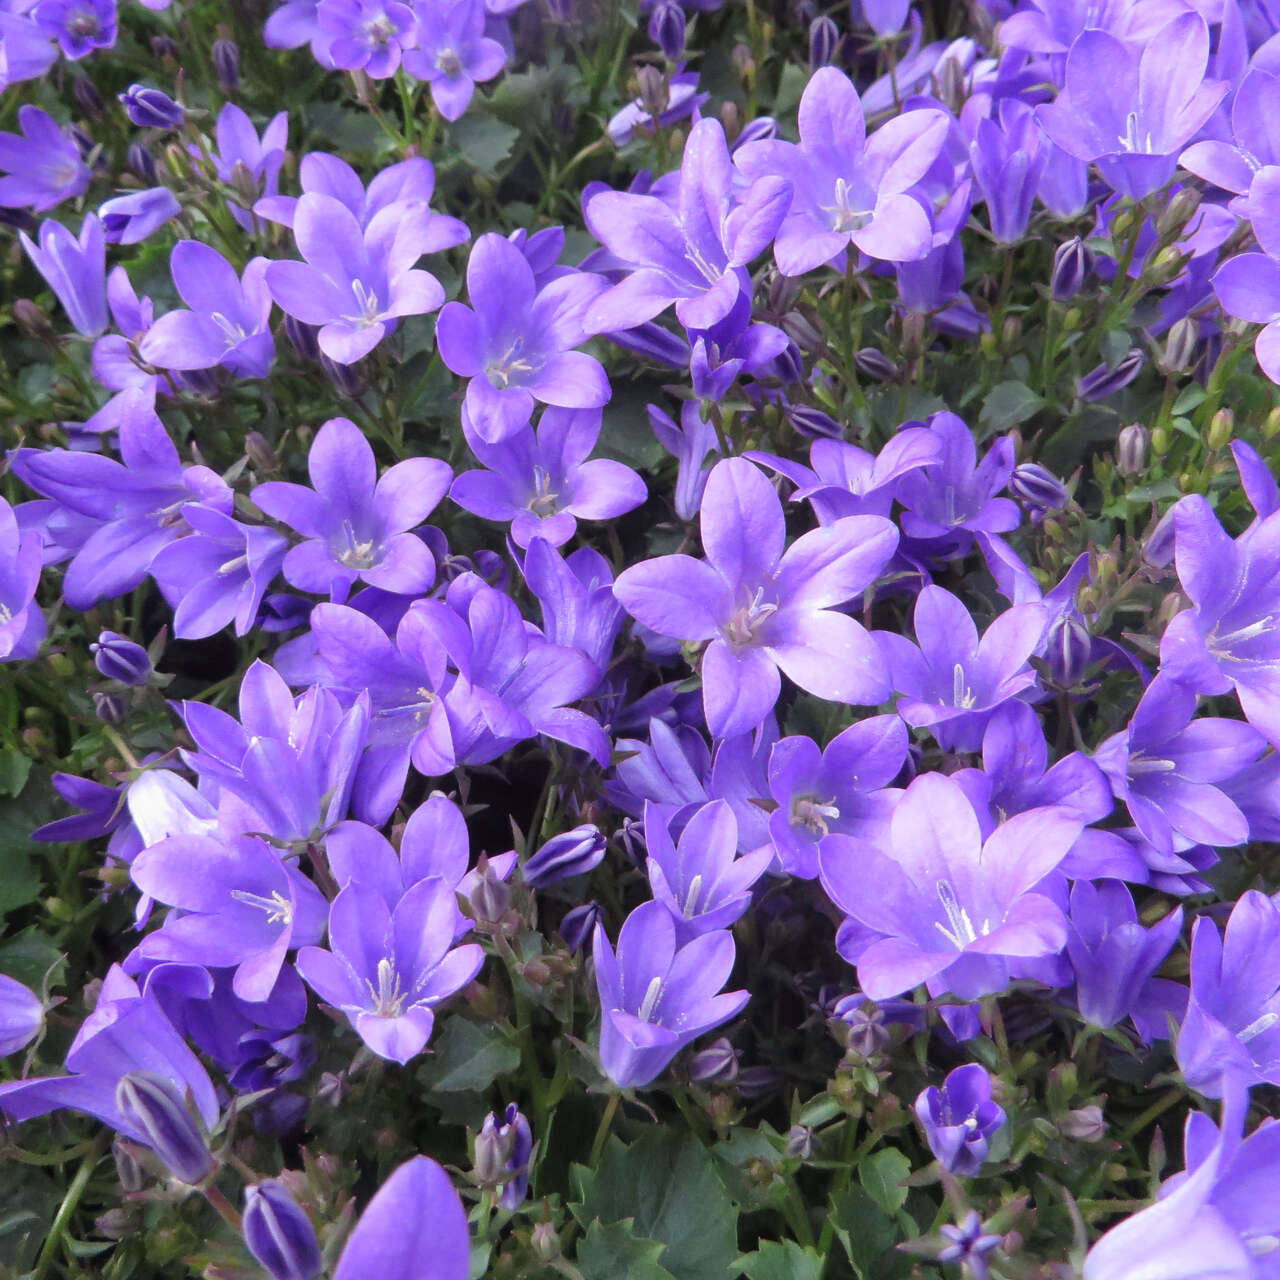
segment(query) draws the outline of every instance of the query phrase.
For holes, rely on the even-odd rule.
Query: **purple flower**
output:
[[[501,73],[506,61],[506,54],[501,43],[485,35],[485,0],[417,0],[417,45],[404,54],[404,67],[409,74],[429,84],[433,103],[446,120],[455,121],[464,114],[471,101],[476,83],[488,81]]]
[[[98,454],[70,450],[20,451],[13,462],[13,472],[39,493],[56,501],[60,506],[92,522],[92,530],[74,554],[63,581],[63,592],[70,607],[84,611],[100,600],[114,598],[140,585],[160,550],[189,531],[183,508],[196,501],[227,514],[232,506],[232,495],[224,480],[204,466],[182,467],[177,451],[153,409],[126,417],[119,429],[119,446],[123,463]]]
[[[1025,235],[1034,197],[1046,167],[1052,160],[1051,149],[1037,125],[1032,108],[1021,100],[1006,98],[997,103],[994,117],[983,117],[976,122],[970,154],[973,173],[985,201],[992,234],[999,244],[1013,244]]]
[[[270,199],[276,197],[279,173],[284,161],[288,137],[288,117],[286,112],[278,112],[264,128],[260,137],[246,112],[234,103],[226,103],[219,114],[216,127],[218,150],[211,155],[218,179],[228,185],[237,185],[237,178],[242,178],[246,170],[261,198]],[[253,215],[237,201],[230,200],[227,207],[243,230],[250,233],[256,231]],[[193,146],[192,151],[198,158],[199,150]]]
[[[620,1090],[647,1086],[660,1075],[678,1051],[706,1032],[736,1016],[750,999],[747,991],[721,992],[736,959],[732,934],[722,930],[705,933],[678,948],[676,927],[668,908],[659,902],[646,902],[630,913],[619,932],[616,956],[601,924],[595,928],[593,947],[596,981],[601,1006],[600,1051],[602,1068]]]
[[[256,623],[264,595],[286,560],[287,540],[279,533],[266,527],[245,525],[209,506],[191,502],[182,508],[182,518],[192,532],[163,548],[152,561],[149,571],[174,609],[174,634],[180,639],[198,639],[215,634],[233,622],[236,635],[245,636]]]
[[[738,858],[739,830],[731,806],[725,800],[716,800],[695,810],[684,825],[677,842],[673,842],[669,824],[652,803],[646,803],[644,829],[648,857],[646,865],[654,899],[666,906],[675,925],[677,946],[702,935],[729,927],[744,914],[751,902],[751,888],[771,863],[774,853],[768,847]]]
[[[99,635],[98,640],[89,646],[96,668],[105,677],[131,687],[140,687],[146,685],[152,672],[152,665],[146,649],[125,637],[111,630],[104,630]]]
[[[729,314],[741,293],[750,289],[745,267],[770,243],[785,214],[790,197],[790,185],[780,178],[766,177],[753,183],[741,203],[735,203],[734,171],[720,122],[705,118],[693,126],[684,148],[678,187],[671,205],[656,196],[607,191],[597,194],[586,204],[585,217],[590,231],[632,271],[628,277],[602,294],[587,313],[586,326],[592,332],[624,330],[654,317],[674,302],[679,320],[690,329],[708,329]]]
[[[938,1231],[949,1243],[937,1255],[939,1262],[959,1262],[974,1280],[986,1280],[990,1273],[986,1257],[1003,1243],[1003,1237],[999,1234],[986,1233],[977,1210],[970,1209],[959,1225],[943,1224]]]
[[[29,258],[60,301],[74,328],[85,337],[96,337],[108,328],[105,274],[105,239],[102,225],[95,214],[85,215],[78,239],[63,225],[51,220],[42,222],[38,233],[39,247],[22,231],[19,238]]]
[[[796,736],[779,739],[768,758],[769,791],[777,806],[769,816],[769,833],[781,867],[788,874],[810,880],[818,875],[818,853],[822,840],[832,832],[871,838],[884,830],[900,793],[883,790],[900,772],[907,758],[908,741],[905,726],[896,715],[868,717],[835,736],[823,751],[808,737]]]
[[[117,95],[119,100],[124,106],[130,121],[139,127],[161,129],[174,129],[182,127],[186,117],[185,109],[159,89],[135,83],[124,93]]]
[[[699,78],[696,72],[680,72],[669,79],[667,107],[657,117],[657,127],[664,128],[689,116],[710,98],[710,93],[698,91]],[[642,97],[637,97],[612,116],[605,128],[609,138],[619,148],[627,146],[633,139],[636,129],[648,131],[653,127],[654,121]]]
[[[934,994],[948,991],[968,1000],[1004,990],[1018,962],[1056,954],[1066,942],[1067,926],[1061,908],[1034,888],[1062,861],[1083,827],[1078,817],[1065,810],[1045,807],[1012,817],[983,841],[979,820],[959,783],[941,774],[931,773],[916,777],[893,812],[887,843],[877,846],[840,834],[826,837],[819,850],[821,879],[832,900],[850,917],[836,940],[841,954],[858,968],[859,986],[873,999],[895,996],[927,981]]]
[[[35,22],[46,35],[56,40],[65,57],[71,60],[83,58],[97,48],[110,48],[115,44],[117,33],[117,0],[38,0],[34,7],[33,15]]]
[[[1149,929],[1140,925],[1130,890],[1120,881],[1104,880],[1094,884],[1079,879],[1071,891],[1067,954],[1075,974],[1076,1001],[1086,1024],[1107,1029],[1131,1017],[1144,1041],[1169,1038],[1168,1016],[1180,1020],[1186,1006],[1186,988],[1153,976],[1179,937],[1184,916],[1181,907],[1175,908]]]
[[[660,634],[691,642],[710,641],[701,663],[706,724],[717,738],[753,730],[773,708],[780,690],[779,668],[809,693],[837,701],[867,705],[883,701],[889,689],[885,665],[873,641],[855,620],[831,608],[865,591],[884,566],[896,544],[897,532],[887,520],[873,516],[854,517],[806,534],[785,550],[785,523],[778,495],[759,470],[742,458],[720,461],[710,474],[702,504],[701,529],[706,561],[680,555],[659,557],[625,569],[615,584],[615,595],[633,617]]]
[[[181,206],[171,191],[165,187],[156,187],[131,193],[108,200],[99,207],[98,214],[103,224],[105,238],[108,243],[131,244],[139,243],[181,212]]]
[[[588,873],[602,862],[606,849],[606,839],[594,824],[587,823],[558,834],[546,842],[522,864],[523,881],[532,888],[541,889],[575,876]]]
[[[906,722],[916,727],[928,727],[945,750],[977,751],[993,711],[1005,701],[1035,686],[1037,676],[1027,661],[1036,650],[1046,625],[1046,610],[1039,604],[1016,605],[998,616],[980,638],[972,617],[961,601],[942,588],[931,585],[920,591],[913,614],[917,645],[893,632],[876,632],[874,636],[890,668],[893,687],[901,694],[896,710]]]
[[[501,1161],[501,1167],[497,1172],[502,1176],[493,1180],[505,1182],[499,1202],[502,1207],[511,1210],[517,1209],[527,1196],[529,1179],[528,1165],[534,1148],[530,1123],[513,1102],[506,1107],[502,1124],[498,1123],[497,1116],[491,1112],[487,1115],[477,1140],[477,1154],[481,1149],[482,1138],[493,1147]]]
[[[1246,723],[1208,716],[1193,720],[1197,699],[1194,692],[1164,673],[1149,684],[1127,728],[1101,743],[1094,758],[1108,778],[1116,797],[1126,803],[1135,824],[1161,853],[1174,852],[1176,837],[1220,847],[1241,844],[1249,838],[1249,824],[1243,813],[1218,785],[1253,763],[1266,747],[1263,737]]]
[[[300,197],[294,215],[294,238],[306,262],[283,261],[270,263],[264,275],[273,300],[289,315],[320,328],[318,339],[322,352],[338,364],[353,364],[371,351],[385,335],[393,331],[397,317],[430,313],[444,301],[444,292],[434,275],[412,267],[423,253],[436,246],[437,237],[426,219],[404,218],[394,205],[387,206],[363,228],[347,206],[326,193],[310,192]]]
[[[543,537],[531,541],[523,566],[525,579],[540,605],[545,637],[554,644],[582,650],[602,671],[608,666],[624,612],[614,596],[612,571],[607,561],[591,548],[581,548],[565,558]]]
[[[363,69],[373,80],[384,79],[394,74],[401,61],[403,46],[412,43],[416,36],[415,14],[409,5],[388,0],[321,0],[316,9],[317,33],[328,41],[327,53],[330,65],[347,70]]]
[[[575,533],[578,519],[610,520],[642,504],[647,496],[643,480],[629,467],[610,459],[587,460],[601,432],[601,415],[598,409],[566,409],[555,407],[544,410],[536,430],[525,423],[496,443],[488,442],[463,408],[462,425],[468,445],[486,469],[464,472],[455,479],[449,494],[455,503],[479,517],[511,524],[511,536],[518,546],[527,547],[541,538],[558,547]]]
[[[1280,259],[1262,253],[1248,253],[1232,257],[1219,268],[1212,279],[1213,290],[1227,315],[1264,326],[1255,341],[1255,353],[1260,367],[1272,382],[1280,382]]]
[[[735,153],[735,161],[753,183],[779,176],[792,186],[791,206],[777,233],[774,250],[779,269],[789,276],[799,276],[831,261],[852,245],[870,257],[895,262],[923,258],[933,245],[933,230],[927,208],[908,192],[935,162],[947,136],[949,120],[945,113],[932,109],[904,111],[867,138],[862,102],[849,78],[837,67],[823,67],[810,78],[799,107],[800,145],[773,140],[748,143]]]
[[[270,1179],[246,1187],[243,1230],[246,1245],[255,1259],[274,1280],[315,1280],[321,1273],[323,1265],[318,1240],[310,1220],[294,1201],[282,1183]]]
[[[1244,1089],[1231,1088],[1226,1095],[1220,1130],[1200,1111],[1187,1115],[1183,1145],[1187,1170],[1165,1181],[1155,1203],[1111,1228],[1092,1248],[1084,1261],[1084,1280],[1269,1280],[1274,1271],[1276,1216],[1272,1191],[1280,1171],[1280,1124],[1268,1117],[1249,1138],[1240,1141],[1249,1108]]]
[[[1137,200],[1160,188],[1174,176],[1179,152],[1207,121],[1230,87],[1225,81],[1205,81],[1210,43],[1208,26],[1193,10],[1173,18],[1141,44],[1131,44],[1100,28],[1085,29],[1072,43],[1066,62],[1065,86],[1054,102],[1037,107],[1036,117],[1049,138],[1070,155],[1095,163],[1112,188]]]
[[[1191,937],[1190,998],[1176,1044],[1176,1059],[1187,1085],[1208,1096],[1220,1097],[1235,1084],[1246,1089],[1258,1083],[1280,1083],[1280,906],[1265,894],[1250,890],[1241,895],[1232,910],[1223,935],[1213,921],[1205,916],[1196,921]]]
[[[711,419],[702,417],[702,408],[696,401],[686,401],[682,406],[679,426],[665,413],[652,404],[648,408],[650,426],[660,443],[677,461],[678,466],[674,492],[674,507],[680,520],[691,520],[698,514],[709,473],[702,465],[708,453],[719,453],[714,424]]]
[[[137,950],[146,959],[194,963],[217,967],[235,967],[234,991],[241,999],[252,1002],[268,999],[280,975],[288,950],[317,941],[323,936],[326,903],[317,889],[299,870],[282,862],[277,852],[257,837],[240,836],[227,843],[200,835],[178,835],[158,842],[139,853],[130,866],[131,877],[144,894],[183,912],[169,915],[161,929],[144,937]]]
[[[156,1155],[175,1179],[192,1186],[200,1184],[212,1173],[216,1166],[205,1135],[195,1121],[181,1093],[170,1080],[161,1075],[144,1071],[131,1071],[122,1078],[116,1088],[116,1104],[122,1117],[131,1128],[143,1134],[145,1143]]]
[[[37,530],[23,532],[12,507],[0,496],[0,663],[34,657],[46,633],[45,617],[35,599],[43,558],[42,538]]]
[[[466,1214],[457,1193],[443,1169],[426,1156],[417,1156],[398,1168],[374,1196],[357,1223],[333,1273],[334,1280],[366,1280],[373,1275],[382,1280],[420,1280],[426,1274],[433,1280],[467,1280],[470,1268],[471,1246]]]
[[[403,1064],[424,1050],[434,1025],[433,1007],[472,981],[484,961],[483,949],[474,943],[453,948],[457,910],[453,888],[443,880],[431,877],[410,888],[392,910],[379,892],[354,883],[343,889],[331,906],[329,916],[329,950],[305,946],[295,961],[300,974],[323,1000],[344,1012],[365,1044],[378,1056]]]
[[[252,500],[266,513],[290,526],[307,539],[290,550],[284,560],[285,577],[297,588],[343,600],[358,579],[392,593],[423,595],[435,581],[435,561],[428,546],[410,531],[422,523],[443,497],[453,476],[447,464],[435,458],[411,458],[396,464],[378,478],[374,453],[363,433],[347,418],[334,418],[325,423],[315,435],[307,458],[313,489],[287,482],[269,482],[255,487]]]
[[[18,121],[21,134],[0,133],[0,170],[8,171],[0,181],[0,206],[11,208],[29,207],[36,211],[48,210],[65,200],[82,195],[88,188],[92,174],[82,158],[75,141],[67,135],[54,119],[38,107],[28,104],[19,108]]]
[[[17,1052],[28,1045],[40,1032],[44,1023],[44,1008],[42,1000],[24,985],[5,975],[0,975],[0,1056],[7,1056]]]
[[[1254,202],[1252,189],[1257,176],[1280,163],[1280,140],[1275,138],[1271,126],[1280,103],[1280,80],[1272,69],[1253,65],[1241,80],[1231,100],[1231,139],[1210,138],[1192,143],[1179,156],[1180,167],[1224,190],[1251,197],[1243,203],[1253,211],[1261,211],[1261,202]],[[1236,200],[1231,207],[1238,208],[1241,202]]]
[[[473,430],[485,441],[498,442],[517,432],[531,417],[535,400],[568,408],[598,408],[610,399],[610,385],[602,367],[592,356],[572,350],[587,338],[582,317],[607,285],[602,277],[580,272],[560,276],[539,288],[527,259],[505,236],[490,232],[477,239],[468,261],[467,283],[472,309],[451,301],[438,317],[436,337],[441,357],[452,371],[469,379],[465,404]]]
[[[751,299],[744,291],[726,317],[706,329],[689,331],[690,352],[687,361],[694,393],[701,399],[718,401],[725,398],[736,379],[743,373],[759,378],[767,376],[774,362],[787,348],[790,340],[782,329],[767,324],[751,323]],[[650,416],[656,434],[660,435],[654,415],[659,412],[655,406],[649,406]]]
[[[915,1111],[931,1150],[944,1168],[963,1177],[979,1173],[986,1159],[991,1135],[1006,1123],[1006,1113],[992,1099],[991,1079],[984,1068],[975,1062],[954,1069],[948,1074],[941,1088],[931,1086],[922,1091],[915,1103]]]

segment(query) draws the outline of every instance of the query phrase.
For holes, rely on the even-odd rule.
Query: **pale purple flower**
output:
[[[734,154],[737,165],[755,184],[771,176],[783,178],[792,188],[791,206],[777,233],[774,250],[779,269],[787,275],[798,276],[832,261],[852,245],[870,257],[895,262],[922,258],[932,247],[933,229],[927,208],[909,192],[939,156],[950,122],[946,114],[934,109],[908,110],[890,120],[867,139],[862,103],[850,79],[837,67],[823,67],[812,76],[799,103],[800,145],[773,140],[748,143]]]
[[[708,92],[699,92],[699,78],[696,72],[679,72],[670,78],[668,89],[668,106],[658,115],[657,126],[663,128],[689,116],[711,97]],[[652,128],[654,121],[642,98],[637,97],[612,116],[605,129],[611,141],[620,148],[628,145],[633,139],[637,129],[647,132]]]
[[[610,565],[599,553],[590,548],[581,548],[564,558],[546,538],[538,537],[531,540],[522,568],[528,586],[538,600],[542,616],[544,634],[552,643],[578,649],[584,653],[602,670],[608,667],[624,612],[613,593],[613,577]]]
[[[7,975],[0,975],[0,1056],[8,1056],[24,1048],[37,1036],[44,1024],[44,1006],[39,996],[22,984]]]
[[[216,126],[217,150],[211,154],[217,176],[226,185],[236,185],[238,176],[247,172],[263,199],[276,197],[280,170],[284,161],[288,138],[288,114],[282,111],[273,116],[259,135],[246,112],[235,103],[226,103],[219,113]],[[228,200],[227,206],[241,228],[250,234],[256,230],[253,214],[238,202],[244,196],[238,194],[238,200]],[[198,158],[201,152],[193,146],[191,151]]]
[[[0,663],[34,657],[46,632],[46,618],[35,599],[43,560],[43,545],[39,531],[22,531],[12,507],[0,496]]]
[[[316,24],[320,36],[327,40],[327,56],[331,65],[346,70],[361,69],[375,81],[392,76],[400,64],[403,48],[416,39],[416,21],[413,9],[409,5],[389,0],[321,0],[316,7]]]
[[[779,669],[808,692],[836,701],[866,705],[882,702],[889,690],[886,667],[877,647],[858,622],[832,607],[859,595],[874,581],[896,546],[897,531],[881,516],[857,516],[805,534],[787,549],[782,506],[772,486],[756,467],[742,458],[718,462],[708,481],[700,512],[704,562],[685,555],[663,556],[626,568],[615,583],[615,595],[632,616],[659,634],[691,642],[710,641],[700,661],[707,726],[717,738],[755,729],[775,705],[781,687]]]
[[[198,241],[184,240],[175,245],[170,258],[170,269],[176,289],[190,310],[176,309],[158,317],[139,344],[141,358],[161,368],[184,370],[208,369],[220,366],[241,377],[265,377],[275,357],[274,339],[268,327],[272,301],[265,277],[272,264],[263,257],[251,258],[241,278],[221,253]]]
[[[82,158],[77,144],[52,117],[36,106],[28,104],[19,108],[17,121],[22,134],[0,133],[0,169],[7,172],[0,180],[0,206],[11,208],[29,207],[36,211],[48,210],[65,200],[82,195],[88,187],[93,175]]]
[[[667,906],[650,901],[633,910],[621,927],[615,955],[602,925],[596,925],[593,946],[596,981],[601,1006],[600,1051],[602,1069],[620,1090],[645,1087],[659,1076],[678,1051],[706,1032],[736,1016],[750,999],[747,991],[721,992],[735,961],[734,937],[724,929],[705,933],[679,948],[676,927]]]
[[[464,114],[471,101],[476,84],[491,80],[501,72],[506,62],[506,53],[501,44],[485,34],[486,18],[484,0],[416,0],[417,25],[416,46],[404,54],[404,68],[410,75],[429,84],[433,103],[446,120],[455,121]]]
[[[679,426],[657,406],[648,406],[650,427],[662,445],[677,461],[677,473],[674,488],[674,508],[679,519],[688,521],[697,517],[710,471],[702,466],[709,453],[720,453],[714,424],[709,417],[703,419],[701,406],[696,401],[686,401],[681,407]]]
[[[56,40],[64,56],[71,60],[81,59],[97,48],[110,48],[115,44],[117,33],[117,0],[37,0],[32,12],[35,22],[46,35]]]
[[[358,579],[383,590],[409,595],[422,595],[435,581],[435,561],[428,546],[411,532],[423,522],[444,495],[453,476],[447,464],[435,458],[411,458],[396,464],[378,476],[374,453],[363,433],[347,418],[334,418],[325,423],[315,436],[308,455],[308,468],[314,489],[287,482],[268,482],[253,489],[253,501],[266,513],[292,527],[307,539],[290,550],[284,560],[285,577],[299,589],[343,600]]]
[[[452,301],[441,310],[435,335],[442,359],[453,372],[469,379],[465,405],[473,429],[483,439],[494,443],[512,435],[530,419],[535,401],[575,409],[598,408],[610,399],[610,386],[602,366],[592,356],[573,350],[587,339],[583,315],[608,284],[602,277],[578,271],[563,275],[539,287],[526,257],[506,237],[490,232],[475,241],[467,266],[467,284],[471,307]]]
[[[96,337],[108,328],[105,270],[105,239],[102,225],[96,214],[85,215],[78,238],[61,223],[45,220],[38,230],[38,246],[22,231],[19,238],[28,256],[60,301],[74,328],[85,337]]]
[[[424,1050],[434,1025],[434,1007],[470,982],[484,962],[483,948],[473,943],[453,948],[457,910],[452,886],[438,878],[428,878],[408,889],[393,910],[376,890],[350,883],[335,899],[329,911],[329,950],[305,946],[295,961],[300,974],[324,1001],[345,1013],[365,1044],[378,1056],[403,1064]]]
[[[139,243],[181,212],[181,206],[171,190],[161,186],[112,198],[99,206],[98,215],[102,221],[107,243],[132,244]]]

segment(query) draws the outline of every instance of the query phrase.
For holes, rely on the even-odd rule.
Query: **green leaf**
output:
[[[0,795],[17,797],[25,786],[32,764],[31,758],[11,746],[0,751]]]
[[[855,1271],[861,1280],[870,1280],[870,1269],[894,1243],[896,1234],[892,1220],[864,1189],[851,1185],[831,1207],[836,1231]]]
[[[1031,418],[1044,406],[1044,400],[1022,382],[1008,381],[999,384],[989,393],[979,417],[980,425],[995,433],[1004,433]]]
[[[481,1026],[456,1015],[448,1021],[435,1047],[435,1054],[417,1071],[417,1080],[430,1092],[478,1092],[487,1089],[498,1077],[516,1070],[520,1063],[520,1050],[496,1026]]]
[[[497,169],[509,157],[520,134],[519,130],[492,117],[482,117],[469,114],[450,126],[449,135],[451,144],[465,159],[472,168],[488,176],[496,176]]]
[[[902,1153],[892,1148],[886,1148],[861,1161],[858,1167],[859,1180],[870,1197],[886,1214],[894,1215],[905,1203],[910,1190],[904,1183],[911,1173],[910,1163]]]
[[[38,992],[46,975],[62,958],[61,950],[47,937],[33,926],[0,944],[0,972],[20,982]]]
[[[762,1243],[758,1251],[739,1259],[742,1274],[749,1280],[821,1280],[824,1262],[823,1258],[813,1249],[804,1248],[792,1241],[775,1242],[767,1241]]]
[[[1172,406],[1172,412],[1176,415],[1184,415],[1194,410],[1207,398],[1207,391],[1197,384],[1193,384],[1183,390],[1177,397]]]
[[[612,1140],[596,1172],[577,1166],[574,1171],[583,1198],[570,1208],[584,1226],[596,1221],[606,1225],[632,1219],[635,1234],[665,1244],[662,1264],[676,1280],[704,1280],[711,1276],[729,1275],[737,1255],[737,1211],[716,1170],[713,1157],[694,1136],[663,1128],[647,1133],[629,1148],[617,1139]]]
[[[578,1248],[576,1262],[585,1280],[672,1280],[671,1273],[658,1262],[666,1247],[661,1242],[635,1235],[629,1223],[619,1222],[604,1226],[596,1221],[591,1224]]]

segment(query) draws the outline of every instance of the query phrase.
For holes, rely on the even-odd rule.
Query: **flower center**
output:
[[[438,68],[446,77],[455,77],[459,75],[463,68],[462,60],[456,51],[452,48],[446,48],[439,51],[436,58],[436,64]]]
[[[966,674],[961,664],[955,663],[953,670],[953,678],[952,705],[964,709],[970,709],[975,706],[977,699],[975,694],[968,686]],[[942,706],[947,704],[940,699]]]
[[[343,538],[336,555],[337,560],[345,567],[360,570],[367,570],[374,567],[378,559],[375,538],[364,541],[358,539],[351,521],[344,520],[342,526]]]
[[[729,621],[722,629],[724,636],[733,648],[744,648],[756,642],[760,628],[778,611],[778,604],[764,601],[764,587],[757,588],[749,602],[735,612]]]
[[[364,24],[364,29],[370,44],[384,49],[391,41],[395,34],[395,26],[386,15],[380,15]]]
[[[822,803],[814,796],[803,796],[794,800],[792,806],[792,825],[801,825],[815,836],[824,837],[829,833],[829,823],[840,818],[840,811],[831,800]]]
[[[230,320],[227,316],[220,312],[212,312],[210,317],[223,333],[228,347],[233,347],[237,345],[247,337],[246,330],[240,325]]]
[[[1126,131],[1119,140],[1122,151],[1129,153],[1154,154],[1156,149],[1150,129],[1140,133],[1138,126],[1138,116],[1136,111],[1130,111],[1126,119]]]
[[[557,509],[558,492],[551,488],[551,476],[547,469],[540,465],[534,465],[534,492],[528,504],[529,509],[533,514],[543,517],[554,515]]]
[[[937,894],[947,921],[945,925],[940,922],[934,922],[934,927],[958,949],[963,950],[966,945],[976,940],[977,936],[985,936],[989,926],[984,920],[981,933],[975,928],[967,911],[960,903],[953,885],[948,880],[940,880],[937,885]]]
[[[401,1016],[406,996],[401,988],[400,979],[392,960],[384,957],[377,962],[377,987],[368,984],[374,1003],[373,1012],[375,1016],[392,1018]]]
[[[538,363],[524,354],[525,339],[521,336],[517,336],[500,357],[487,361],[485,365],[485,374],[492,385],[499,390],[504,390],[513,385],[519,385],[522,376],[534,372]]]
[[[248,891],[233,890],[230,895],[233,899],[258,908],[267,913],[267,923],[288,925],[292,923],[293,915],[293,905],[276,890],[268,898]]]
[[[862,229],[869,223],[873,215],[874,209],[863,207],[865,191],[857,189],[842,176],[836,180],[834,193],[835,204],[822,206],[823,211],[831,215],[831,227],[834,232],[849,233]]]
[[[353,315],[345,315],[340,318],[359,327],[368,327],[379,322],[380,307],[376,292],[358,279],[352,281],[351,289],[357,305],[357,313]]]
[[[1242,1044],[1246,1044],[1253,1039],[1275,1026],[1280,1020],[1280,1013],[1269,1012],[1259,1017],[1237,1033],[1237,1038]]]

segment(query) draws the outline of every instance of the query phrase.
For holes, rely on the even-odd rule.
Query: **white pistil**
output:
[[[248,891],[234,890],[229,894],[233,899],[258,908],[266,912],[268,923],[292,924],[293,916],[293,905],[277,891],[273,891],[269,898]]]
[[[937,894],[947,919],[947,925],[934,921],[934,927],[960,950],[980,936],[964,907],[960,904],[953,885],[948,880],[940,880],[937,885]],[[984,937],[987,930],[987,925],[984,921],[982,932]]]
[[[648,1022],[651,1018],[662,992],[662,978],[655,976],[650,982],[640,1005],[637,1016],[640,1021]]]

